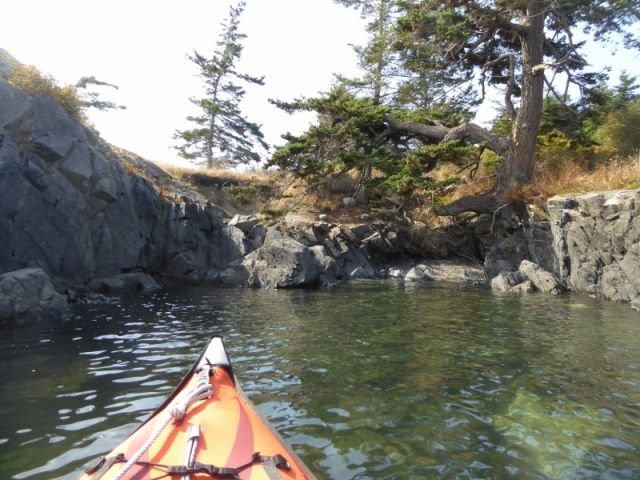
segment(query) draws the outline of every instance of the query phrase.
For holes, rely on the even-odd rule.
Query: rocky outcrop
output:
[[[53,286],[60,292],[91,290],[110,293],[128,290],[150,290],[174,281],[196,284],[207,283],[275,288],[318,286],[330,288],[340,279],[367,279],[388,277],[390,269],[403,264],[402,278],[408,281],[429,281],[429,269],[420,265],[424,250],[414,244],[399,225],[368,222],[351,227],[323,222],[313,224],[291,218],[268,228],[253,216],[237,215],[230,219],[223,210],[175,182],[159,168],[137,156],[108,145],[92,130],[77,121],[49,96],[32,97],[0,80],[0,274],[27,268],[38,268],[51,278]]]
[[[47,319],[58,319],[67,309],[67,299],[55,290],[48,275],[42,270],[37,268],[31,268],[0,275],[0,324],[7,320],[30,321],[37,321]]]
[[[511,292],[530,293],[536,291],[557,295],[565,291],[564,287],[556,276],[531,261],[523,260],[520,265],[517,271],[502,271],[496,276],[490,280],[490,285],[493,290],[507,292]]]
[[[640,190],[627,190],[562,196],[550,199],[546,205],[546,213],[535,206],[529,206],[531,222],[519,226],[517,230],[496,243],[490,250],[485,258],[485,271],[493,290],[526,292],[539,290],[555,294],[567,289],[614,301],[630,302],[633,307],[640,310]]]
[[[489,280],[494,278],[501,272],[516,272],[524,260],[535,263],[548,272],[556,273],[557,260],[555,256],[553,234],[546,204],[532,203],[523,207],[527,209],[521,213],[524,218],[514,222],[509,231],[505,232],[500,236],[496,233],[492,234],[493,239],[485,232],[481,239],[487,246],[484,258],[484,264],[486,275]]]
[[[553,244],[557,261],[557,274],[561,281],[572,290],[598,296],[609,300],[631,302],[636,308],[640,306],[640,190],[595,193],[584,195],[573,195],[551,198],[548,203],[553,235]]]
[[[321,223],[314,224],[287,217],[283,222],[268,228],[261,246],[210,279],[215,284],[227,286],[248,286],[266,288],[279,288],[311,286],[331,289],[339,280],[373,279],[393,277],[407,282],[452,281],[478,284],[485,282],[482,268],[477,265],[452,262],[449,266],[442,262],[426,262],[415,256],[416,248],[397,227],[379,223],[355,225],[351,227]]]
[[[0,274],[35,266],[48,274],[59,291],[79,285],[90,285],[103,290],[116,291],[122,288],[154,289],[154,282],[130,276],[141,272],[159,278],[197,283],[202,281],[212,269],[219,270],[256,248],[241,229],[227,224],[224,212],[204,199],[176,184],[162,170],[141,158],[106,145],[93,131],[79,123],[48,96],[32,97],[0,80]]]

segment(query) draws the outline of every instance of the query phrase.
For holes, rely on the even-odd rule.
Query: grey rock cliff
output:
[[[631,302],[637,305],[640,295],[640,190],[617,191],[558,197],[549,200],[549,211],[553,233],[555,254],[558,262],[557,274],[561,281],[572,290],[590,294],[611,300]]]
[[[0,274],[31,267],[41,268],[58,287],[76,285],[135,285],[146,289],[152,282],[132,282],[126,277],[115,282],[103,280],[136,272],[199,283],[211,269],[224,269],[231,262],[245,255],[250,248],[243,232],[225,224],[222,211],[194,193],[166,198],[168,176],[154,165],[134,155],[118,151],[107,145],[92,131],[79,123],[49,97],[39,96],[34,98],[0,80]]]
[[[0,80],[0,274],[31,268],[39,268],[60,292],[88,287],[99,291],[146,290],[160,287],[154,278],[169,282],[176,280],[195,284],[208,282],[269,288],[304,286],[333,286],[338,279],[383,278],[392,262],[420,253],[396,225],[366,223],[352,228],[324,223],[311,224],[291,219],[267,228],[251,216],[226,217],[226,213],[197,194],[172,181],[161,169],[137,156],[108,145],[93,131],[78,122],[49,96],[33,97]],[[410,261],[407,270],[416,264]]]
[[[522,228],[497,242],[490,250],[485,259],[485,270],[492,289],[499,291],[526,292],[538,290],[556,294],[566,289],[614,301],[630,302],[635,309],[640,310],[640,190],[627,190],[560,196],[549,199],[546,206],[548,218],[541,214],[526,228]]]

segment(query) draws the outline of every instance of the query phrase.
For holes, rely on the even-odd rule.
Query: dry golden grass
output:
[[[282,176],[282,174],[263,170],[257,171],[240,171],[221,169],[209,169],[198,167],[184,167],[168,164],[159,164],[160,167],[169,174],[176,178],[185,179],[193,178],[207,184],[212,184],[217,183],[221,185],[225,183],[239,184],[243,184],[255,182],[265,182]]]
[[[538,167],[533,184],[520,184],[509,200],[538,198],[543,200],[553,196],[571,193],[584,193],[592,191],[601,191],[640,188],[640,152],[634,156],[623,158],[614,158],[593,167],[585,166],[573,161],[566,161],[561,166],[554,168]],[[478,195],[489,192],[493,186],[494,176],[481,171],[473,180],[465,180],[445,199],[449,202],[465,196]]]
[[[173,165],[160,166],[174,178],[196,190],[231,213],[249,213],[268,212],[272,219],[274,215],[291,214],[306,218],[315,218],[322,213],[328,214],[331,220],[341,223],[351,223],[369,210],[365,207],[345,208],[342,198],[353,194],[358,179],[348,176],[328,181],[313,189],[300,180],[296,180],[289,174],[265,171],[248,171],[242,172],[230,170],[177,167]],[[591,168],[572,161],[565,161],[560,167],[550,168],[539,167],[533,183],[520,185],[511,200],[546,199],[556,195],[594,191],[640,188],[640,153],[632,157],[615,158]],[[468,178],[468,172],[459,173],[455,165],[446,165],[428,174],[436,181],[442,181],[457,175],[467,175],[454,187],[449,187],[444,195],[439,197],[443,192],[428,194],[417,192],[415,205],[405,204],[405,211],[412,218],[433,226],[447,224],[452,220],[434,216],[433,207],[443,203],[448,203],[465,196],[480,195],[491,191],[495,180],[495,165],[481,168],[473,179]],[[228,186],[240,186],[250,198],[239,202],[228,194]]]
[[[543,171],[538,174],[533,185],[546,197],[559,194],[572,193],[581,193],[591,191],[599,191],[640,188],[640,152],[634,156],[625,158],[615,158],[600,164],[593,168],[584,168],[573,162],[567,162],[560,169]]]

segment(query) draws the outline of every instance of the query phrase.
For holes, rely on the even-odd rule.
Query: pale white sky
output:
[[[105,140],[154,161],[167,163],[179,159],[171,146],[177,143],[171,138],[175,130],[194,127],[184,118],[197,113],[188,98],[202,96],[201,81],[196,77],[197,67],[185,57],[194,50],[206,56],[211,56],[220,32],[220,23],[227,17],[229,5],[238,3],[225,0],[182,0],[178,2],[163,2],[148,0],[13,0],[2,5],[2,26],[0,30],[0,46],[22,63],[35,65],[41,71],[52,75],[61,83],[75,83],[80,77],[93,75],[98,79],[119,86],[119,90],[104,87],[99,90],[103,98],[126,106],[127,110],[89,113],[91,119]],[[240,31],[247,35],[238,71],[256,76],[265,76],[266,86],[252,86],[244,97],[243,112],[249,120],[261,124],[268,144],[283,144],[280,135],[288,131],[299,133],[305,130],[313,115],[288,115],[268,103],[268,99],[292,100],[300,96],[313,96],[329,89],[333,73],[358,74],[355,68],[356,57],[349,44],[365,43],[366,37],[358,13],[328,0],[249,0],[240,21]]]
[[[185,116],[198,113],[187,99],[202,96],[202,84],[196,76],[198,68],[185,57],[195,49],[205,56],[211,56],[220,32],[220,23],[226,18],[231,0],[182,0],[178,2],[142,0],[12,0],[2,5],[2,26],[0,30],[0,46],[22,63],[31,64],[63,83],[74,83],[83,76],[91,76],[119,86],[119,90],[104,88],[100,90],[103,98],[127,106],[126,111],[90,112],[90,118],[107,142],[134,152],[150,160],[166,163],[180,162],[179,158],[171,147],[177,143],[171,138],[175,130],[192,128]],[[281,133],[301,133],[315,117],[311,114],[290,116],[269,104],[268,99],[290,100],[329,90],[334,72],[357,77],[356,58],[349,44],[364,44],[366,40],[363,23],[356,11],[336,4],[331,0],[247,0],[247,6],[240,20],[240,31],[247,35],[238,71],[256,76],[265,76],[266,86],[249,88],[242,107],[249,120],[260,124],[269,144],[282,144]],[[631,74],[639,75],[638,56],[619,50],[615,58],[610,51],[593,49],[587,59],[592,63],[616,61]]]

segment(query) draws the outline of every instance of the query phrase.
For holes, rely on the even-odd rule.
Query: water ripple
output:
[[[496,295],[482,290],[410,286],[381,282],[351,282],[332,292],[186,289],[115,301],[105,305],[77,305],[75,316],[66,323],[19,326],[0,335],[0,394],[4,400],[0,412],[0,461],[5,477],[39,480],[76,478],[84,463],[117,445],[160,403],[184,375],[211,333],[225,335],[237,375],[257,406],[320,477],[338,480],[356,479],[525,478],[529,479],[640,478],[640,352],[637,347],[640,323],[628,308],[570,295],[561,297]]]

